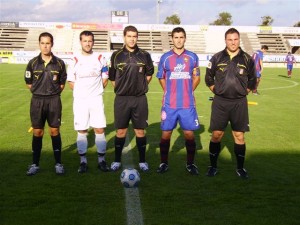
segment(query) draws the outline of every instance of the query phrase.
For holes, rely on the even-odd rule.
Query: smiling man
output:
[[[77,148],[80,159],[80,165],[78,171],[79,173],[83,173],[87,172],[88,166],[88,161],[86,155],[88,147],[88,129],[92,127],[95,134],[95,143],[97,148],[98,160],[98,169],[104,172],[108,172],[109,168],[106,163],[105,159],[106,149],[106,140],[104,130],[106,126],[106,119],[104,111],[103,95],[105,86],[107,85],[108,77],[108,69],[102,55],[93,51],[94,41],[94,34],[90,31],[81,31],[80,36],[81,52],[73,56],[73,64],[68,67],[68,81],[70,86],[73,91],[73,95],[74,99],[73,103],[74,123],[74,127],[77,132]]]
[[[212,57],[207,67],[205,79],[206,84],[215,95],[213,99],[210,125],[210,129],[212,132],[209,148],[210,160],[211,164],[208,169],[207,176],[214,177],[217,173],[217,161],[221,148],[221,141],[229,121],[231,126],[234,140],[234,150],[237,161],[236,174],[242,178],[248,178],[248,174],[244,167],[244,163],[246,148],[244,133],[249,131],[249,121],[248,112],[247,95],[251,90],[255,89],[256,83],[255,65],[251,57],[240,48],[240,33],[234,28],[229,28],[225,34],[225,41],[226,47],[224,50],[217,53]]]

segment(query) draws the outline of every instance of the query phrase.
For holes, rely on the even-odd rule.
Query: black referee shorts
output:
[[[216,130],[225,131],[229,121],[233,131],[239,131],[244,132],[249,131],[249,122],[248,109],[247,98],[245,97],[241,99],[228,99],[217,96],[215,96],[212,103],[212,107],[210,125],[211,132]]]
[[[128,128],[129,124],[130,119],[131,121],[134,129],[145,129],[148,125],[148,106],[147,99],[146,95],[138,96],[120,96],[116,95],[114,103],[114,108],[115,128],[117,129]]]
[[[30,108],[30,114],[32,126],[33,128],[40,129],[44,128],[46,120],[48,123],[49,127],[57,128],[61,126],[62,106],[60,96],[42,97],[32,96]]]

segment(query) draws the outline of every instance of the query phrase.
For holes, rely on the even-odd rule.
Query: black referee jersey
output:
[[[147,76],[152,76],[154,72],[153,62],[149,53],[141,49],[136,46],[135,50],[133,52],[129,52],[125,47],[119,50],[114,52],[111,57],[111,65],[109,69],[109,80],[115,81],[115,90],[116,95],[125,96],[139,96],[143,95],[148,92],[148,87]]]
[[[40,54],[39,56],[37,56],[30,60],[26,68],[25,74],[24,76],[26,84],[31,84],[32,86],[30,90],[34,96],[39,96],[41,97],[45,96],[49,96],[60,95],[61,91],[61,85],[65,84],[67,77],[67,75],[64,61],[56,56],[52,55],[52,59],[46,65]]]
[[[249,55],[240,48],[239,53],[231,59],[226,49],[215,54],[211,59],[206,69],[205,83],[209,87],[215,85],[213,93],[224,98],[233,99],[237,99],[245,97],[248,94],[247,89],[253,90],[256,85],[256,77],[255,66],[253,61],[250,55]]]

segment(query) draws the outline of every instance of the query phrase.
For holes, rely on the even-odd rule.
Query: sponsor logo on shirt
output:
[[[174,72],[171,72],[171,74],[169,79],[191,79],[191,75],[187,72],[183,71],[184,70],[186,65],[184,64],[177,64],[174,68]]]

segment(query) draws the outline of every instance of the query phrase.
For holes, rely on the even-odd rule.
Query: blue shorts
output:
[[[287,66],[287,70],[290,71],[292,71],[293,67],[293,64],[288,64]]]
[[[261,77],[261,73],[257,71],[256,72],[256,77],[259,78]]]
[[[187,108],[173,109],[165,107],[162,107],[161,114],[161,130],[167,131],[175,129],[178,121],[182,130],[196,130],[200,128],[200,125],[197,113],[195,108]]]

